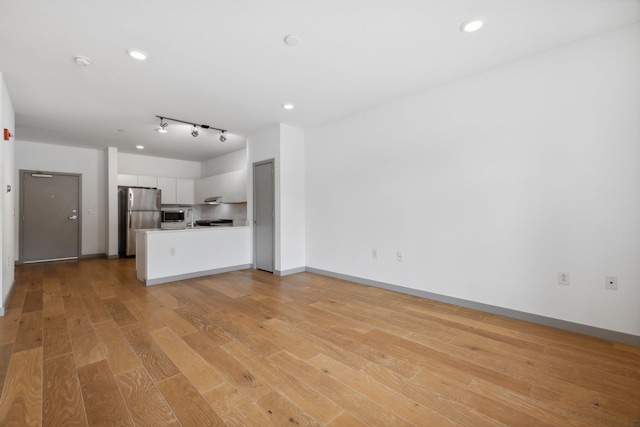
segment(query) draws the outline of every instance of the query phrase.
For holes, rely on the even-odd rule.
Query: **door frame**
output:
[[[23,239],[24,229],[23,231],[24,223],[23,219],[24,213],[24,195],[25,191],[24,184],[24,174],[30,174],[57,175],[62,176],[72,176],[78,178],[78,219],[77,223],[78,228],[77,259],[80,259],[82,251],[81,243],[82,241],[82,222],[83,218],[82,211],[82,174],[33,170],[28,170],[20,169],[19,172],[19,211],[17,217],[19,236],[19,260],[16,260],[15,265],[22,265],[24,258],[24,243]]]
[[[257,210],[256,176],[255,171],[256,167],[267,164],[272,164],[273,172],[271,179],[273,191],[273,203],[274,211],[271,219],[272,225],[272,247],[271,249],[273,274],[275,274],[276,268],[275,264],[276,252],[276,242],[275,211],[276,207],[275,168],[275,159],[271,158],[263,161],[254,162],[252,166],[252,172],[253,212],[253,259],[252,268],[257,269]]]

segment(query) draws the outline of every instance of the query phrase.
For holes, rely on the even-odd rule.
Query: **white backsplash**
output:
[[[226,204],[225,203],[218,205],[200,205],[200,219],[233,219],[235,223],[237,221],[247,220],[247,203],[238,203]]]

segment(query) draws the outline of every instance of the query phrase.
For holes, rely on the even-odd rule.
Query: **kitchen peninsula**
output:
[[[252,260],[250,250],[250,226],[237,226],[235,227],[202,227],[174,230],[138,230],[136,237],[137,252],[136,257],[137,278],[143,282],[146,286],[210,275],[225,272],[250,268]]]

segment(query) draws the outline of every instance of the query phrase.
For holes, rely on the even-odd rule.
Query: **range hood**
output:
[[[217,205],[222,203],[222,197],[220,196],[217,196],[213,197],[209,197],[205,198],[204,203],[207,204],[213,205]]]

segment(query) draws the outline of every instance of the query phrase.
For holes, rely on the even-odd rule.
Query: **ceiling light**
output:
[[[289,46],[294,46],[298,45],[301,41],[301,39],[299,36],[293,35],[286,35],[283,42]]]
[[[467,33],[474,32],[480,29],[484,24],[483,20],[479,19],[476,18],[465,22],[461,25],[460,30]]]
[[[156,127],[156,131],[160,133],[167,133],[166,127],[168,126],[168,123],[164,122],[164,118],[161,117],[160,119],[160,123],[158,127],[157,129]]]
[[[81,66],[86,67],[90,65],[92,61],[91,60],[90,58],[82,56],[75,56],[74,59],[75,64]]]
[[[212,129],[221,132],[220,137],[221,142],[227,141],[226,130],[218,128],[208,125],[204,124],[200,124],[187,121],[160,116],[156,115],[156,117],[160,119],[160,125],[156,129],[156,131],[164,133],[168,125],[165,121],[172,121],[187,124],[192,126],[191,135],[196,138],[199,134],[198,128],[205,129],[205,130]]]
[[[292,110],[294,107],[294,105],[289,103],[285,104],[283,104],[282,107],[283,109],[288,110]]]
[[[136,148],[140,150],[144,149],[144,146],[142,145],[136,145]]]
[[[126,51],[128,55],[137,60],[143,61],[147,59],[148,55],[147,53],[140,50],[134,49],[130,49]]]

